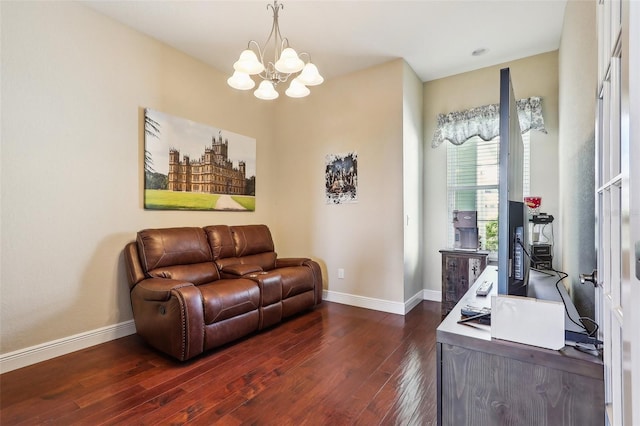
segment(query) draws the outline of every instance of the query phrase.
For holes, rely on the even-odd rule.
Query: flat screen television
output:
[[[528,284],[529,264],[525,254],[528,238],[528,230],[527,213],[523,200],[524,149],[518,115],[509,68],[500,69],[500,106],[499,185],[498,228],[498,293],[511,295],[526,296]]]

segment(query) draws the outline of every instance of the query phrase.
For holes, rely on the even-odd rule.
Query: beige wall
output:
[[[561,46],[559,52],[559,79],[560,83],[559,98],[560,129],[559,134],[559,176],[560,218],[563,224],[562,237],[564,243],[562,270],[568,273],[567,284],[571,285],[573,301],[582,315],[594,317],[594,288],[590,285],[586,286],[579,284],[579,273],[591,273],[596,266],[595,239],[595,197],[595,116],[597,69],[596,1],[583,2],[569,1],[565,11]]]
[[[1,243],[0,354],[132,319],[121,250],[140,228],[228,223],[275,223],[277,186],[271,117],[274,111],[245,93],[236,93],[226,86],[225,76],[202,63],[112,21],[76,3],[50,2],[2,2],[2,86]],[[155,212],[142,209],[142,110],[145,106],[256,138],[257,142],[257,208],[255,213],[194,212]]]
[[[423,196],[424,192],[423,183],[423,138],[423,84],[408,64],[404,62],[403,85],[403,176],[404,230],[404,302],[419,294],[422,299],[423,279],[424,241],[422,237],[423,233]]]
[[[277,107],[276,138],[278,142],[275,165],[278,169],[277,207],[278,215],[279,255],[306,253],[319,260],[323,266],[329,297],[346,296],[353,303],[372,299],[402,303],[404,299],[403,284],[403,203],[402,187],[403,135],[402,85],[404,61],[398,60],[328,81],[313,89],[313,95],[303,99],[280,102]],[[334,205],[325,203],[324,190],[325,155],[342,154],[354,151],[358,153],[358,203]],[[344,268],[345,279],[338,279],[337,268]]]
[[[543,98],[543,113],[547,134],[531,131],[531,194],[542,196],[542,210],[557,217],[559,211],[558,190],[558,52],[551,52],[503,64],[424,83],[424,117],[425,139],[424,143],[425,229],[425,289],[441,290],[441,258],[438,250],[447,247],[447,234],[451,220],[447,217],[446,172],[446,147],[444,143],[435,149],[430,146],[436,127],[438,114],[451,112],[499,102],[499,69],[506,67],[510,68],[515,97],[519,99],[539,95]],[[561,225],[556,220],[554,224],[555,236],[555,265],[560,265],[562,252]]]

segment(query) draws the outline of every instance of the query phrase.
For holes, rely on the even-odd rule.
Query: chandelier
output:
[[[270,100],[278,98],[279,94],[275,89],[278,84],[287,82],[291,77],[291,82],[285,92],[288,97],[298,98],[307,96],[310,92],[307,86],[320,85],[324,80],[317,68],[311,61],[310,55],[302,51],[299,56],[296,51],[289,46],[288,38],[283,38],[280,32],[278,21],[279,10],[285,8],[277,0],[272,4],[268,4],[267,9],[271,8],[273,15],[273,22],[270,34],[262,47],[254,40],[250,40],[246,48],[240,55],[239,59],[234,64],[234,73],[227,81],[231,87],[240,90],[249,90],[255,87],[255,81],[250,77],[253,75],[257,76],[262,80],[254,94],[259,99]],[[265,61],[265,53],[270,41],[273,41],[274,51],[273,61]],[[306,57],[306,63],[300,57]]]

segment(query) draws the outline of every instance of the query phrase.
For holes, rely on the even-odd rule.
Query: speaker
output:
[[[532,261],[531,263],[531,267],[537,269],[552,269],[552,260],[550,259],[548,260],[540,260]]]
[[[530,246],[530,252],[532,257],[537,258],[541,257],[542,256],[552,256],[552,252],[551,245],[549,244],[534,244]]]

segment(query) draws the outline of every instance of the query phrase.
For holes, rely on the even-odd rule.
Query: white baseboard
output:
[[[385,312],[404,315],[410,311],[423,300],[427,300],[441,302],[441,292],[432,290],[423,290],[419,292],[404,303],[391,301],[344,293],[327,290],[323,290],[323,299],[332,302],[338,303]]]
[[[123,322],[78,334],[64,338],[0,355],[0,374],[4,373],[83,349],[129,335],[136,333],[135,325],[133,320]]]
[[[391,313],[404,315],[405,311],[405,305],[401,302],[397,302],[374,298],[326,290],[323,290],[323,300],[353,306]]]
[[[440,302],[442,301],[442,295],[441,291],[431,290],[427,290],[425,289],[422,291],[423,295],[423,300],[427,300],[431,301]]]
[[[409,312],[419,304],[423,299],[423,291],[420,291],[413,296],[404,303],[404,310],[403,314],[407,314]]]

